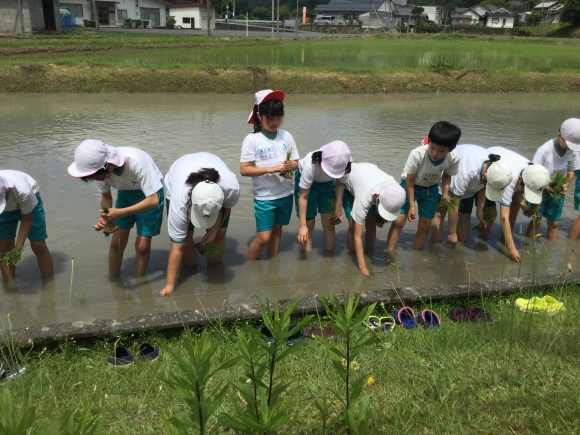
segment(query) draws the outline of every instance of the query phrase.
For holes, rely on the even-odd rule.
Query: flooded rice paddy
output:
[[[378,231],[374,252],[368,252],[374,277],[364,278],[358,271],[356,259],[346,249],[346,223],[337,227],[335,254],[324,253],[319,221],[316,230],[313,253],[303,254],[296,240],[299,219],[294,218],[284,232],[279,256],[268,259],[264,253],[260,261],[247,262],[244,256],[255,233],[251,179],[239,176],[243,194],[232,214],[223,264],[209,264],[201,257],[197,267],[181,269],[177,290],[167,299],[157,295],[163,287],[170,243],[165,222],[160,236],[153,238],[151,259],[146,277],[136,281],[133,274],[135,256],[131,238],[127,248],[120,278],[107,277],[108,240],[92,228],[99,215],[100,196],[95,186],[69,177],[66,171],[77,145],[86,138],[98,138],[113,146],[137,146],[151,155],[164,175],[174,160],[185,154],[207,150],[218,155],[238,174],[241,143],[251,127],[245,123],[253,101],[253,95],[152,95],[116,94],[0,95],[0,138],[1,168],[25,171],[38,181],[47,216],[48,245],[54,258],[55,278],[42,281],[29,245],[17,270],[17,281],[3,285],[0,294],[0,309],[4,328],[192,309],[253,302],[256,295],[272,299],[326,294],[330,292],[370,290],[485,280],[550,273],[566,272],[568,263],[577,264],[575,253],[579,242],[566,241],[567,230],[578,213],[573,210],[573,192],[568,193],[560,229],[560,240],[554,244],[540,237],[536,256],[530,240],[523,240],[523,266],[511,262],[504,256],[497,222],[488,243],[474,238],[453,250],[444,244],[430,243],[422,253],[410,250],[415,226],[407,224],[394,256],[385,254],[388,226]],[[563,119],[579,116],[580,102],[575,95],[543,94],[453,95],[287,95],[284,128],[293,134],[301,156],[336,138],[348,142],[356,162],[371,161],[398,179],[410,150],[418,145],[434,122],[444,119],[458,124],[464,132],[460,143],[508,147],[531,159],[537,147],[556,134]],[[520,247],[519,223],[528,224],[520,215],[514,238]]]

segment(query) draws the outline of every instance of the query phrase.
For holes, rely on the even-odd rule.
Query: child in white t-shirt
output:
[[[547,238],[551,240],[558,240],[558,223],[561,217],[565,198],[569,185],[574,178],[574,172],[580,168],[580,158],[579,154],[571,149],[562,135],[562,131],[565,131],[574,125],[574,119],[569,119],[563,123],[556,137],[548,141],[537,149],[532,162],[545,167],[549,172],[553,180],[556,173],[560,172],[566,175],[566,179],[563,184],[558,198],[554,198],[554,189],[549,185],[544,189],[539,211],[540,215],[534,222],[533,218],[528,227],[526,233],[526,237],[534,237],[541,223],[542,217],[546,217],[548,227]]]
[[[86,182],[95,181],[102,197],[101,204],[107,211],[101,210],[101,217],[94,227],[96,231],[104,230],[107,223],[113,223],[120,229],[113,233],[109,251],[109,276],[119,276],[124,253],[132,227],[137,225],[137,236],[135,244],[136,258],[134,275],[137,277],[144,276],[150,257],[152,236],[159,235],[163,218],[164,192],[161,173],[150,156],[142,150],[132,147],[115,147],[106,145],[101,140],[84,140],[75,151],[74,161],[68,168],[69,174]],[[111,187],[117,188],[117,197],[114,208]]]
[[[43,278],[51,276],[53,272],[53,263],[51,254],[45,242],[47,237],[45,213],[37,182],[27,174],[13,170],[0,170],[0,257],[16,249],[23,247],[28,237],[33,252],[36,256],[38,265]],[[6,265],[0,258],[0,270],[4,281],[10,281],[15,279],[15,264]]]
[[[245,137],[242,147],[240,162],[240,172],[242,176],[252,177],[252,187],[254,199],[254,212],[256,220],[256,229],[257,235],[250,245],[247,254],[247,259],[258,259],[262,251],[266,246],[268,255],[274,255],[278,253],[281,239],[282,227],[289,224],[292,212],[292,174],[298,166],[299,155],[297,147],[291,134],[280,129],[284,114],[284,93],[279,90],[274,91],[269,89],[260,91],[255,94],[256,102],[247,122],[254,125],[254,132]]]
[[[411,151],[403,170],[401,185],[407,191],[407,198],[398,218],[392,224],[388,234],[387,250],[395,250],[402,230],[407,219],[411,222],[416,221],[415,202],[417,200],[419,220],[418,227],[413,243],[413,249],[421,250],[426,242],[439,199],[438,183],[441,179],[443,200],[450,201],[449,188],[452,176],[457,174],[460,158],[454,150],[461,136],[461,130],[455,125],[445,121],[440,121],[433,125],[428,136],[420,146]]]

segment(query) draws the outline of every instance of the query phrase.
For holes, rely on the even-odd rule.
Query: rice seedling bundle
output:
[[[540,204],[532,204],[528,209],[524,211],[524,215],[532,219],[540,217],[539,211],[540,205]]]
[[[440,212],[446,212],[457,209],[459,205],[460,199],[458,198],[451,197],[448,201],[442,198],[438,204],[437,207],[437,211]]]
[[[496,219],[497,215],[497,210],[495,206],[494,207],[490,207],[484,208],[483,214],[483,218],[485,223],[490,223],[494,221]],[[480,232],[484,230],[484,223],[479,223],[474,229],[475,231],[479,231]]]
[[[115,232],[119,230],[119,227],[113,222],[107,222],[104,228],[103,229],[103,233],[105,237],[108,237]],[[109,211],[108,207],[102,204],[101,203],[101,208],[104,213],[108,213]]]
[[[285,171],[283,175],[282,176],[287,179],[292,179],[293,177],[293,172],[291,171]],[[287,151],[285,160],[290,160],[292,153],[293,149],[291,147],[290,150]]]
[[[557,171],[554,176],[549,185],[554,191],[552,195],[553,198],[559,201],[562,197],[563,186],[567,178],[567,174],[563,171]]]
[[[333,217],[332,216],[336,207],[336,202],[335,198],[332,198],[328,200],[328,202],[331,212],[331,217],[329,221],[331,225],[337,225],[341,223],[342,221],[342,219],[340,219]]]
[[[196,244],[196,249],[202,256],[206,256],[209,261],[219,260],[221,254],[221,250],[217,244],[208,244],[204,245],[200,244]]]
[[[0,257],[0,261],[6,266],[15,265],[21,260],[21,255],[24,249],[24,245],[23,247],[16,248]]]

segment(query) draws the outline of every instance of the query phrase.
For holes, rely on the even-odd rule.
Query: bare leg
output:
[[[308,252],[312,251],[312,245],[313,233],[315,226],[315,219],[310,219],[305,223],[307,223],[307,227],[309,232],[308,240],[306,244],[302,249],[304,252]]]
[[[37,258],[38,267],[39,267],[42,277],[45,278],[49,277],[53,275],[53,262],[51,254],[44,239],[39,241],[30,241],[32,251],[33,251]]]
[[[403,228],[406,222],[406,214],[400,214],[398,218],[391,224],[389,231],[387,243],[387,251],[391,251],[395,250]]]
[[[333,250],[335,241],[335,226],[330,224],[330,214],[325,213],[321,213],[321,221],[323,229],[324,245],[324,250]]]
[[[124,251],[127,245],[130,232],[130,229],[120,229],[114,233],[113,233],[109,251],[109,276],[118,276],[122,265]]]
[[[9,267],[5,266],[3,262],[0,262],[0,269],[3,281],[10,281],[15,279],[15,265],[10,265]],[[15,239],[8,239],[0,241],[0,255],[6,254],[11,251],[15,248]]]
[[[573,223],[570,228],[568,236],[568,239],[575,240],[577,240],[580,236],[580,214],[578,217]]]
[[[547,220],[548,229],[547,234],[547,238],[550,240],[557,240],[558,238],[558,230],[559,224],[557,221]]]
[[[216,259],[210,262],[214,263],[220,263],[222,260],[223,256],[225,252],[226,242],[226,238],[227,228],[220,228],[218,231],[214,240],[214,243],[219,246],[220,252],[219,258]]]
[[[252,242],[248,250],[247,259],[254,260],[258,259],[262,251],[269,243],[273,230],[274,229],[270,230],[258,232],[257,233],[255,238]]]
[[[443,225],[446,216],[446,212],[441,212],[437,211],[434,218],[432,219],[431,226],[431,237],[434,242],[442,242],[443,229]]]
[[[376,224],[376,218],[373,216],[370,217],[368,215],[365,220],[365,245],[366,249],[373,249],[376,238],[377,227]]]
[[[471,221],[471,214],[459,212],[458,214],[457,233],[457,238],[459,242],[467,242],[469,236]],[[486,229],[486,230],[489,235],[489,230]]]
[[[150,258],[151,248],[151,236],[140,236],[138,235],[135,242],[136,257],[135,270],[135,277],[140,277],[145,276],[146,269]]]
[[[431,225],[432,219],[425,218],[420,215],[417,231],[413,243],[413,249],[418,250],[422,250],[424,246],[428,236]]]
[[[534,220],[532,219],[529,224],[526,231],[526,237],[530,237],[530,238],[534,237],[538,230],[540,226],[542,221],[541,217],[538,217],[535,222],[535,227],[534,224]],[[556,231],[556,236],[557,234],[557,229]]]
[[[278,254],[281,241],[282,225],[275,224],[272,230],[272,233],[270,237],[270,241],[268,242],[267,253],[269,255],[274,255]]]
[[[192,267],[197,265],[198,258],[197,257],[197,251],[193,239],[194,229],[187,232],[184,249],[182,260],[182,265],[188,267]]]
[[[348,219],[348,225],[349,225],[347,233],[347,246],[349,251],[354,252],[355,250],[354,239],[354,235],[355,223],[353,219],[351,218],[352,219]]]

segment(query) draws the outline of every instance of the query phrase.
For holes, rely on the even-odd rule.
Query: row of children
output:
[[[521,260],[511,235],[520,208],[533,216],[527,235],[534,235],[543,215],[548,219],[548,238],[555,238],[566,191],[580,165],[580,120],[575,118],[565,121],[556,137],[540,147],[532,162],[512,151],[501,147],[487,149],[474,145],[457,145],[462,132],[456,125],[443,121],[435,123],[423,143],[410,152],[400,182],[371,163],[354,163],[348,145],[340,141],[333,141],[301,159],[292,135],[280,128],[284,114],[283,91],[262,90],[255,94],[255,103],[248,119],[255,129],[243,141],[240,162],[240,174],[252,178],[256,235],[247,252],[247,259],[258,259],[265,247],[269,255],[278,254],[283,226],[289,225],[294,201],[299,219],[298,241],[306,252],[311,250],[316,215],[320,212],[325,250],[334,249],[334,225],[341,222],[344,214],[348,221],[347,241],[349,250],[356,252],[359,268],[364,275],[369,275],[364,256],[363,234],[367,248],[373,248],[377,228],[391,221],[386,249],[394,250],[406,221],[419,221],[412,248],[422,250],[430,231],[434,240],[441,241],[443,220],[449,215],[449,244],[467,240],[474,202],[481,236],[486,239],[494,219],[495,202],[500,201],[500,219],[509,255],[515,261]],[[109,275],[118,276],[131,228],[137,225],[135,276],[144,276],[149,259],[152,237],[160,233],[165,202],[171,243],[165,285],[159,294],[166,295],[174,291],[180,265],[191,266],[197,264],[197,248],[210,245],[219,246],[219,254],[213,261],[220,261],[225,249],[230,213],[240,197],[240,188],[236,176],[218,156],[204,152],[185,155],[172,164],[164,179],[151,157],[142,150],[131,147],[112,147],[98,140],[85,140],[77,148],[68,174],[86,182],[94,180],[102,196],[100,218],[93,228],[113,233],[109,251]],[[28,237],[43,277],[52,275],[52,259],[46,244],[46,222],[37,183],[28,175],[18,171],[0,170],[0,256],[20,249]],[[14,265],[0,262],[3,280],[14,279]],[[580,217],[572,226],[569,237],[576,239],[580,234]],[[551,175],[564,171],[565,175],[558,186],[551,185]],[[206,231],[197,246],[193,239],[194,227]],[[575,208],[580,209],[580,189],[577,185]],[[111,186],[119,190],[114,207]],[[532,211],[535,204],[541,204],[538,215]]]

